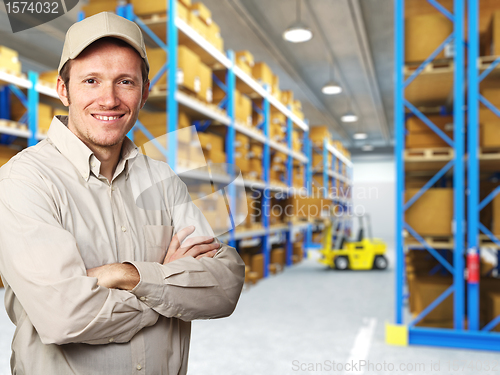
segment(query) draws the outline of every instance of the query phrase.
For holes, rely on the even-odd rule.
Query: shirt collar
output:
[[[48,131],[47,136],[55,146],[76,168],[85,180],[88,181],[91,171],[97,176],[99,175],[100,163],[90,148],[89,148],[72,132],[67,128],[68,116],[55,116],[52,121]],[[138,155],[138,149],[131,140],[125,137],[121,151],[121,158],[117,165],[114,176],[115,177],[121,173],[126,168],[127,178],[129,172],[130,166],[127,161],[134,158]]]

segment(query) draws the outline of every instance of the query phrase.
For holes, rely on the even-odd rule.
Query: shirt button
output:
[[[114,338],[109,338],[109,340],[107,340],[111,343],[114,342]]]
[[[147,298],[143,296],[141,297],[140,298],[141,301],[145,301]]]
[[[139,372],[142,368],[142,367],[139,363],[136,367],[138,371],[139,369]]]
[[[180,313],[179,313],[175,316],[180,317],[183,315]]]
[[[126,232],[126,229],[123,225],[121,228],[122,232]]]
[[[95,165],[95,162],[91,162],[91,167],[95,167],[96,163]]]

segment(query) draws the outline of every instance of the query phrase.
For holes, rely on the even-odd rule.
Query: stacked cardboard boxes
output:
[[[11,74],[15,74],[17,75],[21,74],[21,63],[19,60],[17,51],[11,49],[4,46],[0,46],[0,69],[4,70]]]
[[[178,126],[179,130],[176,132],[178,152],[178,161],[179,165],[189,165],[196,160],[194,152],[191,152],[191,144],[193,137],[190,118],[186,113],[179,111],[179,122]],[[148,130],[159,144],[166,150],[168,141],[167,124],[167,113],[163,112],[150,112],[142,110],[139,115],[139,120]],[[154,142],[149,139],[146,135],[139,131],[134,133],[134,142],[137,146],[141,147],[141,151],[146,155],[157,160],[166,161],[166,157],[161,150],[157,148]]]
[[[270,180],[272,181],[284,183],[286,176],[286,167],[287,155],[281,152],[275,152],[272,156],[271,161],[270,168],[271,166],[270,175]]]
[[[268,65],[264,62],[256,62],[252,68],[252,75],[254,79],[258,81],[261,85],[266,86],[266,84],[268,88],[271,92],[273,85],[273,75],[272,71]]]
[[[406,148],[410,149],[419,148],[431,148],[450,147],[449,144],[417,117],[409,117],[406,123],[407,130],[406,141]],[[453,140],[453,116],[428,116],[429,120],[434,124],[452,140]]]
[[[213,86],[212,75],[212,70],[206,65],[202,63],[200,57],[187,47],[183,45],[178,45],[178,61],[177,84],[195,94],[202,100],[210,104],[213,99],[212,84]],[[166,52],[161,48],[151,48],[147,47],[147,51],[150,68],[150,77],[152,80],[165,64],[166,60]],[[166,89],[166,74],[163,74],[158,80],[154,87],[162,89]]]
[[[250,149],[250,138],[243,134],[237,133],[235,137],[235,147],[234,151],[235,163],[244,175],[250,171],[250,161],[249,157]]]
[[[240,68],[247,74],[252,77],[252,70],[255,64],[253,55],[249,52],[250,51],[245,50],[243,51],[237,51],[235,54],[235,59],[236,65]]]

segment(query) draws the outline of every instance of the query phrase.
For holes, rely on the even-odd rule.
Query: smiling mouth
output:
[[[122,113],[122,115],[110,116],[105,116],[94,114],[92,114],[93,117],[99,120],[104,121],[110,121],[118,119],[124,116]]]

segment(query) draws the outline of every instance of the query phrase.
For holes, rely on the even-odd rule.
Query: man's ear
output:
[[[148,79],[144,84],[142,96],[141,105],[140,109],[142,109],[144,107],[145,103],[147,100],[149,96],[149,92],[150,82]]]
[[[69,105],[68,93],[67,88],[64,82],[61,77],[62,76],[58,76],[57,81],[56,89],[59,97],[64,106],[68,107]]]

